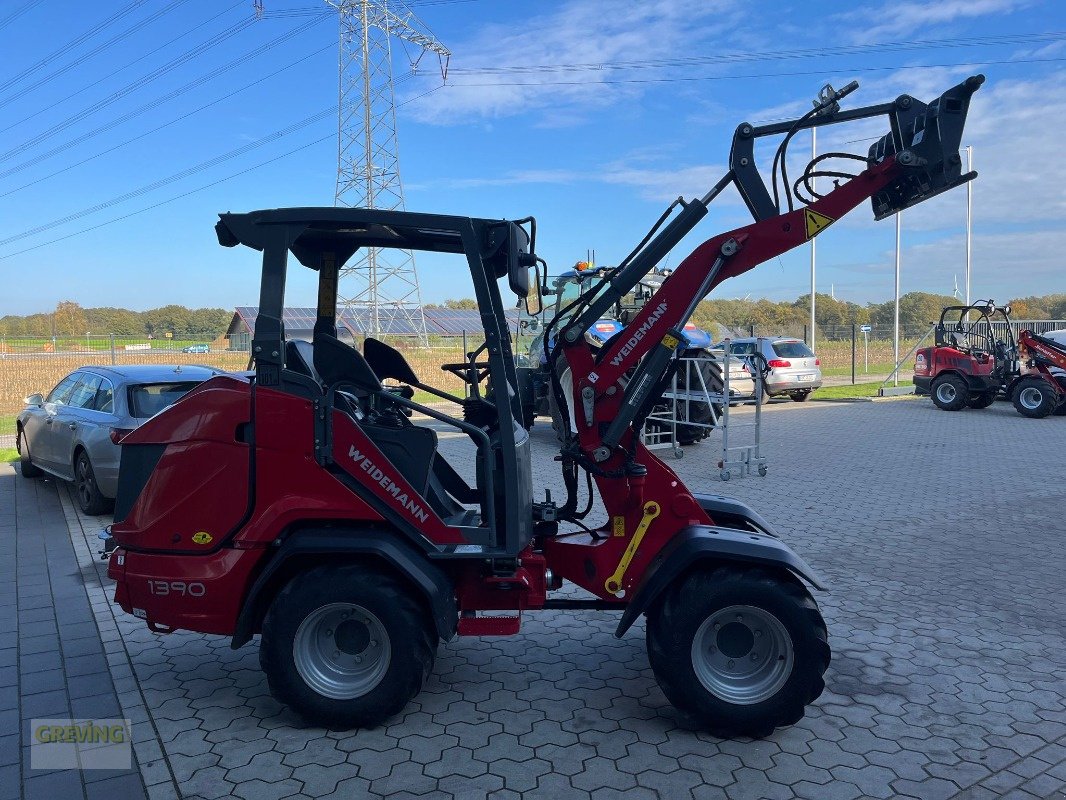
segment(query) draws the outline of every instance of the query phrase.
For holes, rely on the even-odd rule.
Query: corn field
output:
[[[201,343],[174,341],[167,342],[117,341],[112,349],[110,337],[81,338],[75,339],[0,339],[0,416],[17,414],[24,406],[23,399],[33,393],[46,394],[65,376],[81,367],[141,364],[203,365],[230,371],[242,371],[249,367],[249,353],[229,350],[216,344],[208,345],[209,352],[184,353],[181,348]],[[462,339],[447,339],[422,348],[413,343],[392,342],[402,351],[420,379],[428,384],[462,396],[464,385],[458,377],[440,369],[442,364],[462,362],[465,358]],[[473,349],[481,341],[470,339],[467,346]]]

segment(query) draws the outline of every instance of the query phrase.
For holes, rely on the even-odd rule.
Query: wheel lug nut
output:
[[[361,663],[362,659],[361,656],[355,656],[354,660],[355,660],[356,663]]]
[[[757,661],[759,660],[759,656],[758,654],[753,652],[750,657],[753,662]]]
[[[758,638],[762,636],[762,631],[760,630],[756,630],[754,634],[756,638]]]
[[[340,652],[338,651],[334,651],[333,654],[333,658],[339,658],[340,656]]]
[[[728,666],[730,669],[734,668],[736,662],[732,659],[731,658],[728,662]]]
[[[370,642],[370,646],[375,647],[379,646],[378,645],[378,642],[375,640],[371,640]]]
[[[327,637],[332,637],[333,635],[333,630],[331,629],[327,629],[326,633]]]

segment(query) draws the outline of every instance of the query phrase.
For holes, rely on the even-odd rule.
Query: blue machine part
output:
[[[694,323],[688,322],[684,327],[683,334],[688,343],[688,348],[699,349],[710,349],[712,342],[712,338],[708,332],[698,328]]]

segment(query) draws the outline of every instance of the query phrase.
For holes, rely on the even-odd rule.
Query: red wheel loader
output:
[[[791,122],[736,129],[728,173],[702,198],[677,202],[629,256],[557,321],[548,356],[562,439],[557,456],[567,496],[561,503],[534,497],[531,457],[499,282],[537,311],[542,289],[534,219],[514,221],[348,208],[297,208],[222,215],[215,229],[222,246],[243,245],[262,252],[261,300],[252,343],[254,375],[212,378],[122,440],[122,458],[108,573],[116,583],[116,602],[159,633],[184,629],[228,636],[236,649],[260,633],[260,660],[273,694],[312,723],[335,727],[374,726],[401,710],[420,690],[442,638],[518,634],[522,615],[541,609],[617,610],[619,637],[644,615],[650,664],[668,699],[702,726],[720,734],[761,736],[799,719],[821,692],[830,656],[826,627],[808,587],[823,588],[820,579],[759,514],[736,500],[693,492],[639,440],[643,420],[671,378],[683,329],[698,302],[720,283],[804,243],[867,199],[880,220],[975,177],[961,172],[958,149],[971,96],[984,79],[975,75],[927,105],[910,96],[869,108],[841,110],[838,101],[857,87],[823,91],[813,110]],[[337,337],[337,271],[358,249],[389,247],[457,254],[471,275],[485,329],[485,344],[468,355],[469,396],[457,397],[420,381],[398,350],[369,337],[361,352]],[[730,184],[737,186],[755,222],[707,240],[686,258],[611,344],[594,352],[583,333],[635,285],[707,214],[707,205]],[[788,143],[801,129],[885,116],[891,130],[858,160],[862,169],[822,196],[810,191],[821,155],[792,186],[784,169]],[[318,307],[312,342],[286,341],[283,299],[289,258],[318,273]],[[476,459],[476,479],[471,486],[438,447],[436,432],[408,414],[415,411],[468,437]],[[755,167],[754,144],[766,136],[779,136],[773,196]],[[453,402],[454,414],[414,402],[414,388]],[[594,492],[602,502],[606,519],[587,523]],[[556,593],[566,582],[585,589],[586,599]]]
[[[956,305],[945,307],[934,329],[934,346],[919,349],[916,353],[913,381],[919,394],[929,394],[937,408],[954,411],[968,408],[987,408],[1003,393],[1010,396],[1008,389],[1020,374],[1018,347],[1010,317],[1010,306],[997,306],[990,300],[968,305]]]
[[[1052,339],[1024,329],[1019,336],[1019,342],[1026,369],[1008,388],[1009,395],[1016,410],[1024,416],[1032,418],[1043,418],[1053,413],[1060,416],[1066,415],[1066,346]]]

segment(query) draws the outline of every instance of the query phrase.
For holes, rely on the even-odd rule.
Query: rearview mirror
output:
[[[539,264],[535,262],[531,269],[533,272],[533,280],[529,280],[528,269],[527,272],[527,291],[525,297],[525,303],[526,313],[531,316],[535,316],[540,314],[542,310],[541,291],[541,284]]]
[[[24,398],[24,403],[29,406],[38,406],[43,405],[44,401],[44,397],[39,393],[34,393],[29,396]]]

